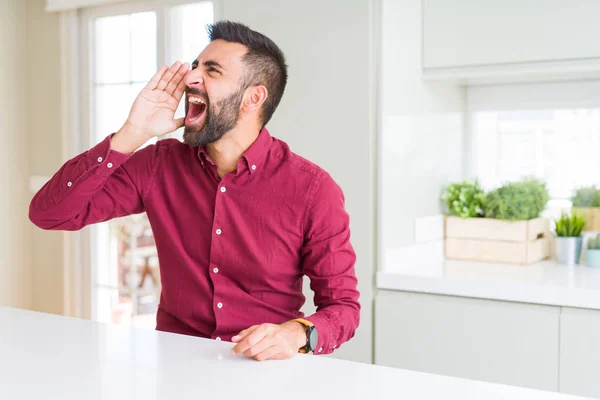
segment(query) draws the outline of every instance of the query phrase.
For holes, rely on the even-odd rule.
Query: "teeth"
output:
[[[188,98],[190,102],[197,104],[205,104],[205,102],[201,99],[197,97],[193,97],[191,96]]]

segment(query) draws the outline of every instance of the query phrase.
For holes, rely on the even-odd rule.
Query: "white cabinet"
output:
[[[491,66],[495,74],[510,73],[528,67],[542,71],[548,66],[550,72],[597,69],[600,62],[600,25],[598,21],[600,14],[600,1],[578,0],[463,0],[459,1],[437,0],[423,0],[423,67],[425,76],[454,71],[459,75],[461,70],[464,76],[484,74]]]
[[[379,290],[376,300],[375,349],[375,364],[439,374],[553,391],[558,391],[558,369],[559,327],[560,307],[525,304],[397,291]]]
[[[600,311],[568,308],[563,308],[560,329],[560,392],[600,398]]]

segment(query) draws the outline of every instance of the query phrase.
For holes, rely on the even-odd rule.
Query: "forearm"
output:
[[[97,222],[113,217],[113,213],[116,208],[117,199],[109,193],[101,193],[108,180],[129,156],[110,149],[110,139],[108,138],[91,149],[65,163],[59,170],[34,197],[30,204],[29,215],[32,222],[42,229],[77,230],[89,224]],[[120,195],[138,196],[128,183],[124,183],[120,188]]]

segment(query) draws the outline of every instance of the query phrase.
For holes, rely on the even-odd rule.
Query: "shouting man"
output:
[[[157,317],[157,330],[235,342],[233,351],[259,360],[288,358],[299,352],[330,353],[353,336],[358,325],[360,308],[354,266],[356,257],[350,242],[349,217],[345,210],[343,193],[328,173],[292,152],[285,143],[272,137],[265,127],[281,100],[287,82],[287,68],[283,53],[273,41],[241,24],[224,21],[209,26],[210,43],[191,65],[179,62],[159,70],[137,97],[122,128],[91,149],[67,162],[35,196],[30,207],[30,219],[41,229],[78,230],[87,225],[131,214],[146,212],[153,229],[159,258],[162,288]],[[306,317],[299,311],[305,300],[302,290],[303,275],[310,277],[317,313]],[[162,140],[135,153],[148,140],[174,131],[184,125],[184,144],[174,139]],[[186,118],[175,119],[174,114],[185,93]]]

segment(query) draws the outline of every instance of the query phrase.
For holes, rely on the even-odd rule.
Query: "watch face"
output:
[[[311,351],[315,351],[318,341],[318,332],[316,328],[312,326],[312,329],[310,329],[308,341],[308,345],[309,345]]]

